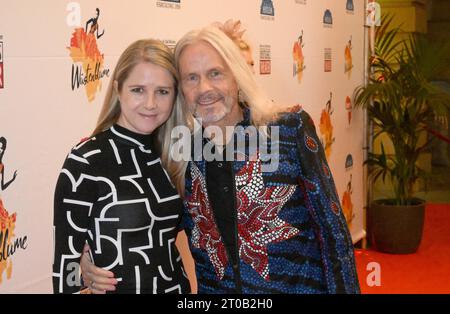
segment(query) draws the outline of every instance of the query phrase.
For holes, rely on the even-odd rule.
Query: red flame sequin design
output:
[[[269,267],[267,246],[271,243],[277,243],[292,238],[301,232],[281,219],[278,215],[281,209],[290,198],[296,189],[296,185],[291,185],[281,184],[277,186],[265,187],[261,169],[261,160],[250,161],[242,168],[236,176],[238,215],[239,253],[242,260],[249,265],[262,276],[265,280],[269,280]]]
[[[191,168],[192,184],[192,195],[188,201],[188,205],[190,213],[194,222],[194,226],[191,237],[192,245],[196,248],[206,250],[209,258],[215,269],[217,275],[219,279],[223,278],[225,270],[228,260],[224,244],[221,237],[216,224],[211,206],[207,195],[206,182],[200,171],[196,165],[192,164]]]

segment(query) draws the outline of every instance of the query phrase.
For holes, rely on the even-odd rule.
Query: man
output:
[[[188,236],[191,252],[195,262],[199,293],[360,293],[355,266],[352,244],[330,171],[310,116],[299,107],[287,112],[281,112],[259,88],[249,67],[232,41],[215,26],[187,33],[178,43],[175,49],[175,56],[180,74],[181,93],[185,108],[203,126],[198,131],[204,133],[203,148],[211,147],[215,156],[233,156],[233,160],[209,159],[194,150],[186,170],[184,201],[185,208],[182,226]],[[277,168],[266,167],[269,161],[261,152],[267,150],[259,142],[255,151],[249,146],[238,152],[232,140],[244,129],[246,144],[250,142],[251,133],[246,130],[255,127],[267,134],[265,146],[277,162]],[[101,270],[89,270],[87,280],[101,280]],[[235,128],[234,134],[226,131],[230,126]],[[246,101],[240,104],[238,94]]]

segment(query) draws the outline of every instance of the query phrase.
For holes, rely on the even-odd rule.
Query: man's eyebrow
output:
[[[197,75],[197,73],[193,72],[182,73],[184,72],[182,71],[180,71],[180,75],[182,79],[183,78],[193,75]]]
[[[207,71],[212,71],[217,70],[224,71],[225,68],[221,66],[217,66],[213,67]]]

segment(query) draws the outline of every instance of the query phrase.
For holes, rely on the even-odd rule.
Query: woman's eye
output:
[[[157,90],[157,93],[161,95],[167,95],[171,93],[169,91],[164,89],[159,89],[161,90]]]
[[[131,89],[132,94],[133,93],[137,93],[140,94],[144,92],[144,89],[140,87],[138,87]]]

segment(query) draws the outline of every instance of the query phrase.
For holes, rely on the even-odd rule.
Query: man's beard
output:
[[[194,107],[193,115],[196,119],[201,120],[201,124],[208,124],[215,123],[222,120],[229,114],[230,114],[233,102],[233,98],[229,96],[225,97],[220,94],[215,92],[211,92],[206,95],[201,96],[197,99],[195,103],[190,106],[191,108]],[[209,100],[216,100],[216,102],[211,105],[211,108],[203,108],[199,110],[200,105],[198,104],[202,101]],[[224,102],[221,104],[217,104],[217,102]]]

